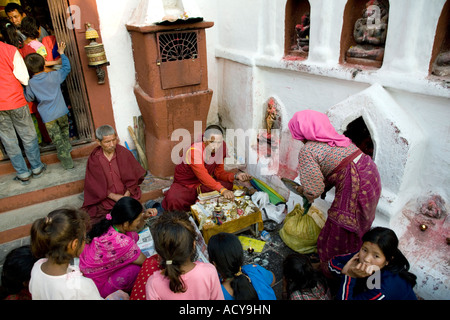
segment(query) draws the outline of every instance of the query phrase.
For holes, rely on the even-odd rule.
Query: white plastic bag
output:
[[[280,224],[285,218],[284,212],[286,205],[282,204],[275,205],[270,203],[268,194],[264,192],[260,191],[254,193],[251,198],[253,203],[259,208],[262,214],[263,221],[268,220],[272,220]]]

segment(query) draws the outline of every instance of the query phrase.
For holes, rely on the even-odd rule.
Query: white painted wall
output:
[[[401,238],[407,225],[412,223],[402,214],[408,203],[427,194],[436,193],[442,196],[450,209],[450,122],[450,90],[445,83],[428,79],[428,71],[437,23],[445,0],[390,1],[389,29],[383,66],[375,71],[360,71],[353,79],[352,74],[356,69],[348,69],[338,64],[343,16],[346,0],[310,0],[311,12],[310,52],[307,61],[286,61],[282,59],[284,47],[284,16],[286,0],[262,0],[257,3],[250,1],[216,1],[220,11],[225,17],[219,16],[215,26],[219,29],[215,51],[218,67],[218,111],[223,125],[228,128],[261,128],[266,107],[265,103],[269,97],[276,96],[289,118],[298,110],[311,108],[323,112],[377,84],[383,88],[386,103],[395,106],[391,118],[403,130],[401,134],[409,137],[411,145],[405,157],[401,159],[394,149],[387,146],[394,141],[378,141],[380,150],[379,163],[383,165],[383,191],[375,224],[388,226],[396,231],[406,252],[416,255],[408,257],[414,262],[411,269],[418,277],[417,293],[428,299],[450,297],[450,273],[444,269],[437,270],[435,266],[447,263],[440,254],[431,254],[424,262],[411,245],[416,241]],[[279,158],[294,169],[296,165],[296,154],[301,146],[290,139],[289,133],[285,131],[281,138],[286,140],[280,150],[291,154],[281,154]],[[421,243],[424,252],[449,252],[446,242],[436,243],[430,237],[430,241]],[[333,199],[332,193],[323,201],[317,201],[318,208],[326,211]],[[280,186],[278,176],[261,177],[275,187]],[[390,114],[389,105],[378,105],[386,115]],[[242,13],[246,14],[245,25],[233,22],[242,20]],[[257,168],[251,167],[252,173],[262,172]],[[447,220],[444,224],[444,230],[450,230]],[[402,161],[400,172],[396,161]],[[378,100],[375,93],[372,100]]]
[[[418,161],[414,164],[415,168],[410,174],[418,175],[412,181],[420,181],[421,187],[434,190],[450,200],[450,191],[447,185],[450,180],[448,139],[450,110],[449,105],[450,90],[440,83],[427,79],[435,30],[444,0],[429,1],[417,0],[412,6],[411,1],[391,1],[388,35],[385,58],[381,69],[373,71],[361,71],[352,79],[353,71],[338,64],[340,34],[342,27],[342,18],[346,0],[311,0],[311,18],[310,51],[308,59],[302,62],[282,60],[284,44],[284,24],[285,0],[272,1],[262,0],[257,3],[250,1],[227,0],[217,2],[221,15],[215,25],[219,30],[215,53],[218,60],[218,109],[223,126],[233,128],[257,128],[261,126],[267,98],[275,94],[286,108],[288,117],[292,116],[296,111],[309,108],[324,112],[336,104],[376,83],[382,86],[416,123],[420,123],[427,138],[427,151],[429,155],[424,162]],[[234,15],[239,22],[243,14],[247,15],[245,26],[232,22]],[[394,172],[390,178],[387,174],[385,179],[396,179]],[[246,117],[235,117],[236,114],[246,114]],[[259,40],[255,49],[255,39]]]
[[[112,103],[117,132],[121,140],[123,147],[126,140],[131,149],[135,148],[134,144],[128,131],[128,126],[133,126],[133,116],[140,116],[140,111],[133,90],[135,83],[135,70],[131,44],[131,37],[126,29],[125,24],[130,17],[132,11],[139,2],[139,0],[129,0],[125,1],[113,0],[97,0],[97,6],[99,17],[101,34],[107,58],[110,64],[107,68],[110,85]]]

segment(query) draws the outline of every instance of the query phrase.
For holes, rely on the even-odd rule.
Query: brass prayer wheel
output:
[[[102,68],[102,66],[111,64],[107,60],[106,55],[103,44],[100,44],[95,41],[99,36],[97,31],[91,27],[90,23],[86,23],[86,34],[85,36],[87,40],[91,40],[90,44],[85,46],[86,54],[88,58],[88,67],[95,67],[98,80],[98,84],[105,84],[105,78],[106,72]]]
[[[86,52],[88,59],[88,65],[91,66],[95,66],[102,65],[108,63],[105,52],[103,44],[93,43],[90,44],[86,46],[85,47]]]

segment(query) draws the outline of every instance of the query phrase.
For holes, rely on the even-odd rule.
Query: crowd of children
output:
[[[17,174],[16,180],[28,185],[31,177],[39,177],[46,170],[46,165],[40,161],[40,154],[39,145],[52,142],[56,148],[58,158],[65,169],[73,169],[73,163],[71,155],[72,147],[70,141],[68,110],[61,88],[71,69],[69,60],[65,54],[66,44],[62,42],[57,45],[55,35],[49,35],[32,16],[26,14],[20,5],[11,2],[4,8],[8,18],[0,18],[0,48],[1,54],[0,65],[1,83],[2,91],[0,95],[0,138],[6,151]],[[21,152],[17,135],[19,136],[32,170],[29,170]]]
[[[185,212],[171,211],[157,215],[156,209],[146,210],[140,202],[130,197],[123,197],[105,218],[86,233],[89,218],[83,210],[67,208],[57,209],[33,223],[31,230],[31,245],[18,248],[10,252],[5,261],[2,274],[1,299],[90,299],[199,300],[277,300],[274,290],[275,274],[257,264],[244,264],[244,251],[240,241],[236,235],[222,232],[211,237],[206,248],[209,261],[200,261],[197,256],[196,243],[198,235],[193,223]],[[417,277],[409,271],[409,263],[398,247],[398,238],[392,230],[384,227],[374,227],[362,237],[363,244],[359,251],[337,256],[329,261],[329,269],[334,278],[326,278],[319,268],[315,268],[307,255],[296,253],[290,254],[283,260],[283,299],[294,300],[372,300],[377,299],[400,300],[413,300],[417,298],[413,290]],[[156,217],[152,219],[151,231],[157,255],[146,258],[137,245],[139,231],[151,215]]]

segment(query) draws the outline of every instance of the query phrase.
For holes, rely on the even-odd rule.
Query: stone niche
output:
[[[255,117],[256,122],[259,123],[257,130],[247,130],[257,132],[253,135],[249,134],[248,148],[244,147],[239,148],[242,150],[248,150],[247,161],[247,170],[251,174],[267,183],[285,197],[289,197],[289,191],[284,185],[280,178],[283,177],[294,179],[298,173],[296,169],[298,161],[298,151],[302,143],[292,139],[288,126],[289,117],[285,106],[280,98],[276,95],[270,95],[264,101]],[[239,150],[238,144],[235,144],[235,150]],[[228,146],[233,146],[233,144],[227,141]],[[238,138],[243,141],[241,134]],[[271,114],[275,117],[270,119]],[[268,127],[271,128],[269,133]],[[289,141],[289,143],[284,142]]]
[[[382,182],[382,194],[378,208],[377,215],[382,224],[387,224],[401,209],[405,202],[409,200],[409,193],[417,190],[409,190],[416,185],[414,180],[418,169],[425,153],[425,137],[422,129],[416,121],[412,119],[406,110],[396,102],[392,96],[380,84],[375,84],[367,89],[360,92],[333,106],[326,112],[331,122],[340,134],[350,130],[356,131],[360,130],[361,139],[368,147],[365,152],[371,151],[374,160],[378,168]]]
[[[289,56],[301,59],[307,59],[309,50],[310,8],[310,5],[308,0],[288,0],[285,9],[285,56]]]
[[[343,24],[341,36],[341,45],[339,63],[344,64],[359,65],[368,67],[381,68],[383,61],[385,44],[388,30],[389,10],[389,0],[348,0],[344,10]]]
[[[366,154],[373,158],[374,146],[370,133],[364,120],[362,116],[349,123],[346,129],[343,134],[352,140],[354,144]]]
[[[450,78],[450,1],[447,0],[443,7],[440,18],[439,18],[436,30],[434,43],[430,65],[430,73],[435,76]]]

